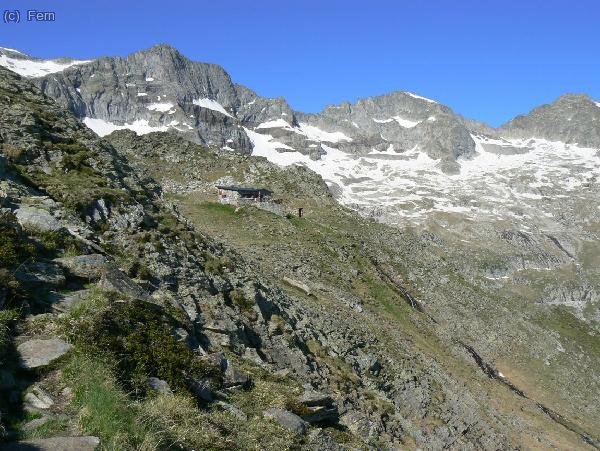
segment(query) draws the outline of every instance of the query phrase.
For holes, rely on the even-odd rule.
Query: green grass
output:
[[[73,354],[70,360],[63,369],[64,381],[72,388],[74,396],[72,406],[77,410],[79,427],[84,433],[97,436],[101,439],[102,449],[107,450],[157,449],[157,440],[149,428],[140,420],[139,413],[126,394],[120,387],[111,371],[111,367],[107,362],[82,353],[78,352]]]
[[[20,235],[14,228],[0,225],[0,267],[9,268],[15,268],[26,261],[35,257],[36,255],[36,251],[35,247],[31,242]]]
[[[5,353],[7,347],[10,342],[11,334],[11,324],[16,321],[19,316],[19,312],[14,309],[10,309],[6,310],[0,310],[0,360]]]
[[[156,377],[166,380],[174,391],[187,392],[190,380],[216,377],[216,367],[194,355],[187,345],[176,340],[174,333],[175,328],[184,326],[179,321],[160,306],[137,300],[123,299],[116,294],[95,291],[90,298],[58,320],[58,327],[66,337],[80,349],[90,355],[98,355],[115,363],[114,371],[118,381],[125,390],[139,397],[146,394],[148,377]]]
[[[586,354],[600,359],[600,336],[585,322],[575,316],[568,307],[562,306],[554,306],[533,320],[544,327],[549,328],[559,333],[562,341],[574,347],[577,352],[583,351]]]
[[[71,425],[69,419],[53,418],[37,427],[27,431],[23,431],[22,438],[25,439],[36,439],[68,435]]]

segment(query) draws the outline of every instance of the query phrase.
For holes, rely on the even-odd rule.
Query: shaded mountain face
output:
[[[510,137],[526,138],[535,137],[542,138],[553,141],[559,141],[584,147],[600,148],[600,103],[593,101],[589,96],[569,94],[562,96],[551,104],[541,106],[532,110],[529,114],[518,116],[501,127],[500,132]]]

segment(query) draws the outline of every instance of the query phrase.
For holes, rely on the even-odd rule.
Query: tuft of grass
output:
[[[102,355],[107,359],[115,362],[116,377],[123,387],[137,396],[146,395],[148,377],[156,377],[166,380],[173,389],[179,392],[187,392],[190,379],[216,378],[218,371],[213,365],[199,358],[183,343],[177,341],[173,333],[175,328],[183,325],[160,306],[137,300],[108,299],[109,294],[98,293],[69,314],[63,321],[63,329],[68,338],[87,353],[93,355]]]
[[[9,309],[5,310],[0,310],[0,359],[5,353],[8,345],[10,341],[12,323],[17,320],[20,315],[16,309]]]
[[[18,232],[14,229],[10,227],[0,226],[0,267],[10,268],[14,268],[26,261],[36,256],[35,246],[33,244],[19,236]]]
[[[73,389],[73,396],[72,406],[77,409],[79,428],[86,433],[100,437],[103,449],[112,450],[145,449],[158,449],[157,439],[148,426],[139,420],[139,412],[119,386],[111,370],[111,365],[107,362],[79,352],[74,354],[63,370],[64,381]]]

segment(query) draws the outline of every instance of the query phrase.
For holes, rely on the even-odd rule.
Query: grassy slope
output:
[[[193,195],[184,195],[173,198],[201,230],[219,237],[237,249],[247,250],[248,258],[255,257],[255,261],[267,271],[277,257],[266,258],[265,256],[292,255],[313,268],[319,282],[346,290],[367,301],[365,306],[382,320],[378,331],[384,341],[397,339],[397,335],[381,325],[400,330],[403,338],[410,341],[412,347],[437,361],[454,378],[465,382],[468,387],[485,395],[496,408],[509,415],[519,414],[524,410],[528,411],[527,418],[533,428],[545,431],[554,442],[566,446],[582,446],[577,438],[564,430],[555,431],[557,425],[543,416],[528,402],[518,399],[504,387],[487,380],[482,381],[474,368],[463,363],[449,352],[447,345],[433,332],[431,323],[418,314],[380,277],[367,256],[352,246],[364,225],[363,221],[331,209],[309,210],[306,217],[302,219],[294,218],[290,220],[251,208],[243,209],[237,212],[231,207],[208,202]],[[317,292],[318,302],[335,303],[327,292]],[[350,273],[350,269],[358,269],[358,276],[349,280],[341,275]],[[339,255],[338,249],[356,249],[349,255]],[[515,438],[519,442],[525,442],[529,438],[525,434]],[[588,430],[593,430],[593,424],[587,424]],[[286,285],[282,283],[281,287],[286,290]]]

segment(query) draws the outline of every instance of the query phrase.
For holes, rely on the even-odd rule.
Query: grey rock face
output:
[[[218,65],[192,62],[171,47],[158,44],[150,49],[134,53],[125,58],[101,58],[85,65],[71,67],[63,72],[38,80],[43,91],[66,106],[80,118],[89,117],[99,119],[120,125],[133,124],[137,121],[147,121],[148,126],[164,130],[169,129],[185,134],[188,138],[204,144],[219,147],[227,145],[240,151],[249,151],[251,147],[246,135],[236,127],[235,113],[241,104],[235,86],[226,72]],[[222,106],[223,111],[209,108],[213,104]],[[252,93],[245,93],[248,98],[252,97]],[[203,102],[208,98],[213,102]]]
[[[448,108],[433,101],[409,93],[399,92],[326,108],[321,114],[305,114],[293,111],[283,98],[270,99],[262,98],[246,87],[233,83],[227,73],[219,66],[190,61],[173,48],[166,45],[160,45],[120,58],[102,58],[35,80],[42,90],[81,118],[97,119],[144,133],[152,130],[180,132],[188,139],[211,147],[231,149],[244,153],[252,153],[253,143],[243,127],[274,138],[286,146],[281,151],[294,150],[317,159],[327,151],[321,143],[359,154],[367,153],[373,149],[386,150],[391,146],[399,153],[415,148],[440,161],[441,169],[452,172],[456,169],[455,160],[460,157],[468,158],[474,154],[475,145],[463,121]],[[346,138],[340,142],[309,133],[299,128],[301,122],[327,133],[343,133]],[[264,125],[276,121],[272,126]]]
[[[24,368],[33,369],[46,366],[67,353],[73,347],[68,343],[56,337],[51,339],[33,339],[26,341],[18,346],[17,349],[21,359],[21,363]]]
[[[576,143],[582,147],[600,148],[600,106],[586,95],[567,94],[560,97],[553,103],[536,108],[526,115],[518,116],[501,127],[500,132],[509,136],[521,138],[527,138],[536,137],[569,143]]]
[[[303,435],[307,433],[308,427],[308,423],[303,420],[302,418],[295,414],[284,409],[278,408],[271,408],[266,410],[263,414],[264,417],[272,419],[283,426],[290,430],[299,435]]]

